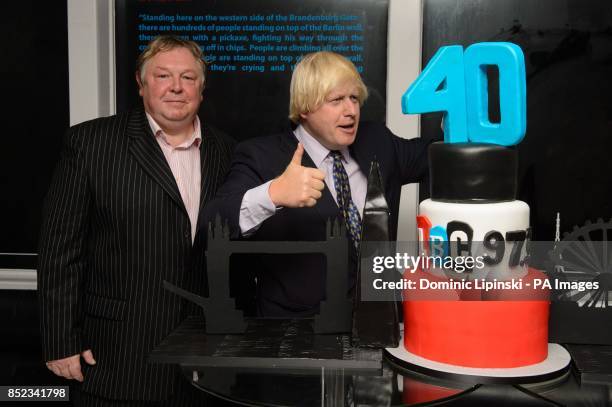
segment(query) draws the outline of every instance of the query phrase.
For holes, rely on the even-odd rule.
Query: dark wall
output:
[[[0,36],[4,38],[0,74],[3,79],[2,136],[0,175],[2,181],[0,253],[23,252],[35,253],[37,249],[38,232],[42,202],[47,190],[52,171],[58,158],[62,136],[69,124],[67,14],[67,1],[44,2],[33,0],[21,0],[14,2],[0,2],[0,13],[3,20],[0,26]],[[0,385],[66,385],[47,370],[42,361],[36,295],[36,291],[0,290]],[[0,254],[0,268],[34,268],[35,256],[9,256]],[[66,405],[70,403],[52,403],[49,405]]]
[[[3,79],[2,142],[0,166],[0,175],[2,182],[0,253],[23,252],[35,253],[37,248],[38,232],[42,202],[47,190],[52,170],[58,158],[62,136],[69,124],[68,76],[67,1],[42,2],[34,0],[0,2],[0,15],[4,16],[0,29],[0,36],[4,38],[0,74]],[[0,255],[0,267],[14,267],[12,260]],[[22,267],[34,266],[34,259],[29,263]]]
[[[438,48],[445,45],[460,44],[464,47],[476,42],[491,41],[511,41],[522,47],[526,60],[527,86],[527,134],[518,147],[520,160],[519,175],[519,198],[530,205],[533,240],[554,240],[556,211],[561,213],[561,231],[571,231],[574,225],[582,226],[587,220],[610,219],[612,212],[612,81],[612,2],[605,0],[474,0],[469,2],[460,0],[424,0],[423,67]],[[422,129],[425,134],[439,132],[440,114],[432,114],[423,116]]]

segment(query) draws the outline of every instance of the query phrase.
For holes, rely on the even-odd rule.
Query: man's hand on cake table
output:
[[[321,198],[324,185],[325,173],[315,168],[305,167],[301,165],[304,149],[303,145],[299,143],[295,151],[291,161],[283,173],[271,182],[268,191],[270,198],[276,207],[288,207],[293,208],[310,207],[314,206],[319,198]]]
[[[88,349],[80,354],[77,354],[66,358],[49,361],[46,364],[49,370],[58,376],[68,379],[74,379],[80,382],[83,382],[83,377],[80,360],[81,356],[85,362],[90,365],[95,365],[96,363],[92,351]]]

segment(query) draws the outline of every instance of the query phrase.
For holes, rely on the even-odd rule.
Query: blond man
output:
[[[303,57],[294,70],[290,86],[289,118],[297,127],[292,132],[248,140],[237,146],[228,177],[210,208],[210,213],[217,212],[229,220],[234,236],[264,241],[294,241],[324,240],[326,232],[325,221],[330,218],[338,218],[346,224],[350,243],[350,288],[354,285],[361,224],[367,188],[367,175],[372,161],[376,158],[380,164],[387,201],[391,210],[390,233],[395,240],[401,185],[421,181],[427,174],[426,150],[429,143],[419,138],[408,140],[393,135],[382,123],[360,123],[360,110],[367,97],[367,89],[354,65],[341,55],[329,52],[317,52]],[[325,259],[319,255],[263,256],[249,257],[249,269],[255,271],[257,278],[256,306],[258,315],[274,317],[314,316],[325,293]]]
[[[44,359],[52,373],[83,385],[76,386],[77,405],[148,405],[154,401],[165,401],[165,405],[183,405],[176,388],[183,382],[173,366],[148,364],[148,356],[152,349],[174,329],[185,315],[179,299],[163,290],[162,281],[166,280],[194,291],[199,291],[201,271],[195,264],[196,254],[203,252],[200,231],[197,227],[197,217],[228,169],[233,142],[219,131],[201,122],[197,115],[205,82],[205,65],[201,50],[196,43],[165,35],[153,41],[139,58],[136,79],[143,106],[127,112],[78,124],[67,131],[63,151],[46,200],[41,237],[38,284]]]

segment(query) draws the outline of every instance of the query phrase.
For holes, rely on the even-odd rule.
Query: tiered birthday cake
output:
[[[428,246],[438,240],[473,256],[482,255],[484,266],[461,273],[446,269],[410,270],[406,273],[409,279],[426,279],[437,282],[454,280],[499,282],[508,281],[520,281],[522,287],[528,287],[530,279],[545,278],[543,273],[527,267],[524,261],[524,242],[528,238],[529,222],[529,207],[525,202],[515,200],[517,188],[517,154],[514,148],[496,145],[471,143],[461,144],[433,143],[429,149],[431,199],[421,202],[418,222],[425,251],[429,253],[434,249]],[[546,359],[548,350],[548,308],[547,293],[533,294],[533,289],[503,289],[483,290],[473,283],[469,290],[451,289],[436,297],[422,297],[406,296],[404,302],[404,347],[413,354],[434,361],[458,366],[482,368],[510,368],[536,364]]]

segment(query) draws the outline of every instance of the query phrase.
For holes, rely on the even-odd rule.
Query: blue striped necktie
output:
[[[342,156],[341,151],[333,150],[329,153],[333,160],[333,177],[338,205],[344,217],[348,235],[351,240],[354,244],[357,249],[361,236],[361,220],[359,212],[351,197],[351,191],[347,173],[342,162]]]

